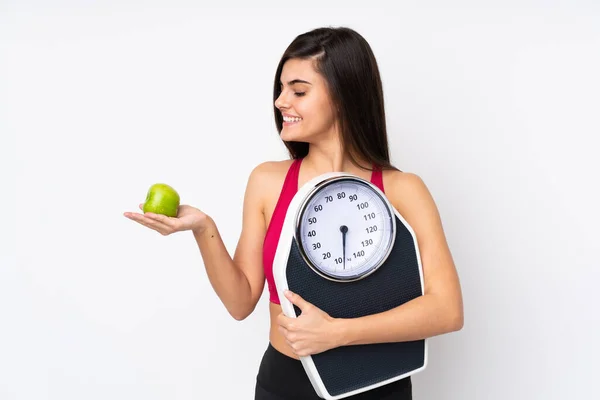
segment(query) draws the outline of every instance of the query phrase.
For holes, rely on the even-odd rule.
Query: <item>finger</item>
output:
[[[289,333],[289,331],[284,327],[280,325],[278,328],[279,332],[285,337],[287,338],[287,337]]]
[[[281,314],[279,318],[279,324],[289,331],[294,331],[298,329],[298,319],[285,316],[284,314]]]
[[[306,348],[304,348],[295,352],[298,357],[304,357],[308,356],[312,354],[312,351]]]
[[[287,329],[289,324],[289,318],[282,313],[280,313],[277,318],[277,323],[281,326]]]
[[[142,225],[151,229],[157,230],[157,229],[151,221],[144,218],[142,218],[135,216],[131,216],[133,217],[129,217],[129,218],[138,223]]]
[[[169,227],[160,222],[152,219],[142,214],[132,213],[127,213],[127,217],[132,220],[138,223],[151,229],[155,230],[164,235],[169,233],[173,230]]]
[[[140,210],[143,210],[144,203],[140,203],[138,207],[139,207]]]
[[[287,344],[292,350],[296,350],[294,349],[297,348],[298,344],[286,336],[287,337],[284,337]]]
[[[175,221],[175,219],[161,214],[152,213],[150,212],[146,212],[148,213],[144,213],[144,216],[153,220],[157,221],[166,225],[169,226],[173,225]]]
[[[286,341],[288,345],[292,350],[294,354],[296,354],[296,350],[297,344],[294,343],[286,339]]]
[[[301,311],[305,311],[305,310],[309,309],[312,304],[303,299],[301,296],[289,290],[286,290],[285,293],[286,298],[295,305],[299,307]]]
[[[147,213],[143,214],[148,218],[161,224],[168,230],[172,232],[180,231],[182,224],[180,220],[176,218],[169,217],[165,215],[153,213]]]
[[[293,353],[297,355],[298,356],[302,356],[306,354],[307,353],[306,349],[306,345],[302,342],[287,341],[288,345],[292,349]]]

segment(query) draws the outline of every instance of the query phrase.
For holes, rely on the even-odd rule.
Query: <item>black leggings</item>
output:
[[[261,361],[256,380],[254,400],[317,400],[321,399],[314,390],[301,362],[278,351],[269,343]],[[352,396],[345,398],[356,400],[412,400],[412,385],[411,378],[407,377],[398,381]]]

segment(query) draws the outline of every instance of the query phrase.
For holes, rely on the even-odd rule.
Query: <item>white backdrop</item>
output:
[[[221,2],[219,7],[200,1],[5,1],[0,2],[0,157],[2,179],[0,249],[0,400],[132,400],[252,399],[255,377],[268,334],[267,294],[250,317],[239,323],[229,316],[212,290],[192,235],[188,232],[164,237],[123,217],[124,211],[136,211],[151,183],[168,182],[180,192],[183,202],[199,207],[215,219],[229,250],[234,251],[240,230],[242,198],[249,171],[261,161],[288,157],[275,131],[272,113],[272,81],[280,55],[297,34],[325,25],[354,27],[369,41],[377,57],[383,78],[393,162],[400,168],[421,175],[437,201],[464,290],[465,325],[462,331],[432,339],[428,369],[414,377],[414,399],[474,400],[600,398],[597,382],[600,332],[599,249],[598,136],[600,132],[600,4],[594,1],[393,2]]]

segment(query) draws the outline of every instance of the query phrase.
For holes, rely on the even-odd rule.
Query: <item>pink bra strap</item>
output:
[[[379,167],[375,166],[374,167],[372,174],[371,182],[376,186],[383,192],[385,193],[383,181],[383,176],[382,171]]]
[[[296,159],[295,159],[290,169],[291,169],[290,174],[289,180],[289,184],[293,185],[292,187],[294,196],[298,189],[298,184],[299,172],[301,164],[303,159],[302,158],[298,158]]]

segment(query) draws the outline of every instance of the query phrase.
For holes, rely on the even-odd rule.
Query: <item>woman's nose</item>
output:
[[[289,104],[284,95],[283,92],[282,92],[276,100],[275,103],[275,107],[281,110],[282,109],[284,109],[289,108]]]

